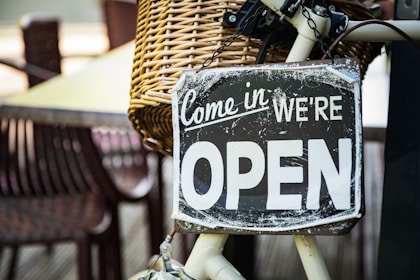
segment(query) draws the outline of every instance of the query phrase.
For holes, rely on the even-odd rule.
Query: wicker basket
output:
[[[214,0],[140,0],[138,4],[138,15],[136,41],[128,115],[134,128],[145,142],[154,149],[168,155],[172,154],[173,137],[172,130],[171,90],[183,71],[187,69],[197,69],[229,38],[234,34],[235,29],[222,27],[223,14],[227,11],[237,12],[245,0],[230,0],[226,1]],[[224,49],[222,53],[218,55],[209,67],[216,67],[254,64],[261,44],[260,40],[255,39],[244,36],[238,36],[232,44]],[[357,43],[340,44],[338,51],[341,56],[353,57],[358,56],[361,61],[362,74],[370,62],[379,52],[380,47],[369,43]],[[359,2],[352,0],[341,1],[330,1],[353,19],[367,19],[372,17],[368,10]],[[276,47],[274,51],[270,51],[266,59],[267,63],[278,62],[284,62],[289,50]]]

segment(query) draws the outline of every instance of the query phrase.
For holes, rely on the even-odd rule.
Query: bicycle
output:
[[[345,15],[329,10],[325,7],[315,6],[312,10],[302,5],[300,1],[284,1],[262,0],[265,6],[256,13],[260,14],[275,12],[280,19],[289,21],[299,32],[291,48],[286,61],[288,63],[303,61],[309,57],[316,43],[332,30],[333,37],[338,37],[329,48],[323,50],[325,59],[331,54],[336,44],[344,38],[348,40],[399,40],[403,39],[413,41],[411,38],[420,38],[420,25],[418,21],[381,21],[373,20],[358,22],[350,21]],[[171,247],[171,242],[174,232],[170,232],[160,247],[161,255],[159,259],[160,265],[151,268],[156,269],[146,271],[136,277],[141,280],[152,279],[244,279],[236,269],[223,257],[222,252],[229,234],[223,233],[201,233],[187,261],[183,267],[173,262],[170,257]],[[295,234],[294,239],[306,273],[309,279],[329,279],[328,271],[321,255],[314,235]],[[231,14],[227,16],[231,23],[236,21]],[[224,105],[225,111],[234,110],[228,105]],[[223,45],[220,54],[232,41]],[[174,89],[174,93],[179,90],[179,86]],[[199,115],[195,124],[199,125]],[[213,149],[210,153],[217,152]],[[322,40],[320,45],[324,47]],[[173,107],[177,111],[181,109]],[[205,200],[199,203],[207,203]],[[200,145],[199,149],[205,147]],[[211,60],[204,63],[211,63]],[[291,232],[296,229],[292,228]]]

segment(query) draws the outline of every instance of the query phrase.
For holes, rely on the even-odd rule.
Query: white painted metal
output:
[[[222,252],[228,236],[227,234],[201,234],[195,243],[193,248],[187,261],[184,268],[184,272],[190,277],[194,279],[205,280],[209,279],[218,280],[224,280],[228,279],[233,280],[242,280],[244,279],[236,269],[223,257]]]
[[[305,235],[297,235],[293,237],[297,248],[308,279],[309,280],[329,280],[330,278],[326,265],[322,256],[320,252],[318,244],[314,236]]]

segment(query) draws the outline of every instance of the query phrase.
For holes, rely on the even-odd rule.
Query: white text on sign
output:
[[[316,210],[320,208],[320,197],[322,178],[326,181],[327,189],[334,207],[339,210],[350,209],[351,204],[352,141],[348,138],[340,138],[338,142],[338,164],[339,168],[335,165],[324,139],[309,139],[307,156],[308,166],[306,171],[300,166],[282,166],[281,161],[287,157],[303,157],[303,140],[275,140],[267,141],[267,157],[266,159],[263,150],[257,143],[250,141],[235,141],[226,143],[226,163],[223,162],[223,158],[217,146],[210,142],[204,141],[197,142],[190,146],[184,156],[181,168],[181,186],[184,197],[190,206],[198,210],[210,209],[220,198],[223,193],[225,173],[226,171],[226,209],[233,210],[238,209],[240,190],[255,188],[261,181],[267,171],[267,194],[266,209],[273,210],[298,210],[303,209],[303,199],[302,194],[283,194],[281,190],[282,184],[291,183],[303,183],[304,172],[307,172],[308,188],[305,209]],[[203,194],[197,193],[194,183],[194,171],[196,163],[201,159],[207,160],[211,169],[211,180],[208,191]],[[248,158],[252,164],[252,168],[246,173],[240,173],[240,158]]]
[[[265,93],[276,96],[272,98],[272,102],[277,122],[289,122],[293,121],[302,122],[309,121],[309,115],[312,114],[315,121],[341,121],[342,117],[341,113],[342,107],[341,103],[342,99],[342,95],[331,96],[327,97],[323,96],[309,97],[283,97],[280,89],[269,90],[271,89],[258,88],[250,92],[244,92],[242,102],[237,102],[232,96],[225,100],[213,101],[196,107],[193,112],[187,113],[191,105],[195,103],[199,95],[195,89],[190,89],[183,98],[180,108],[180,117],[181,123],[185,126],[187,131],[193,129],[209,125],[248,114],[257,113],[263,110],[269,109],[269,99],[265,97]],[[243,108],[240,108],[238,104],[243,104]],[[250,87],[249,82],[245,86]]]

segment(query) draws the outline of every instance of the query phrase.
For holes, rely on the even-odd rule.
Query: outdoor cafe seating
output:
[[[77,246],[78,279],[91,279],[92,275],[98,275],[100,279],[123,279],[121,250],[120,221],[118,208],[121,203],[143,201],[147,205],[150,247],[145,240],[145,248],[149,247],[147,254],[156,253],[161,240],[162,232],[161,202],[157,188],[159,184],[160,156],[146,148],[139,140],[136,134],[126,130],[104,127],[95,128],[61,124],[52,125],[21,119],[9,118],[2,116],[0,120],[0,253],[3,246],[11,247],[13,252],[9,264],[8,279],[13,279],[20,246],[31,244],[44,244],[48,252],[56,242],[74,242]],[[25,43],[25,51],[26,67],[19,68],[28,74],[28,85],[32,87],[46,80],[45,73],[60,73],[60,54],[58,48],[58,20],[53,18],[41,19],[29,18],[22,31]],[[98,272],[93,271],[92,258],[92,248],[94,244],[98,249]],[[127,7],[121,7],[116,3],[107,6],[107,13],[113,14],[112,9],[127,11]],[[116,46],[124,43],[120,37],[110,46]]]

